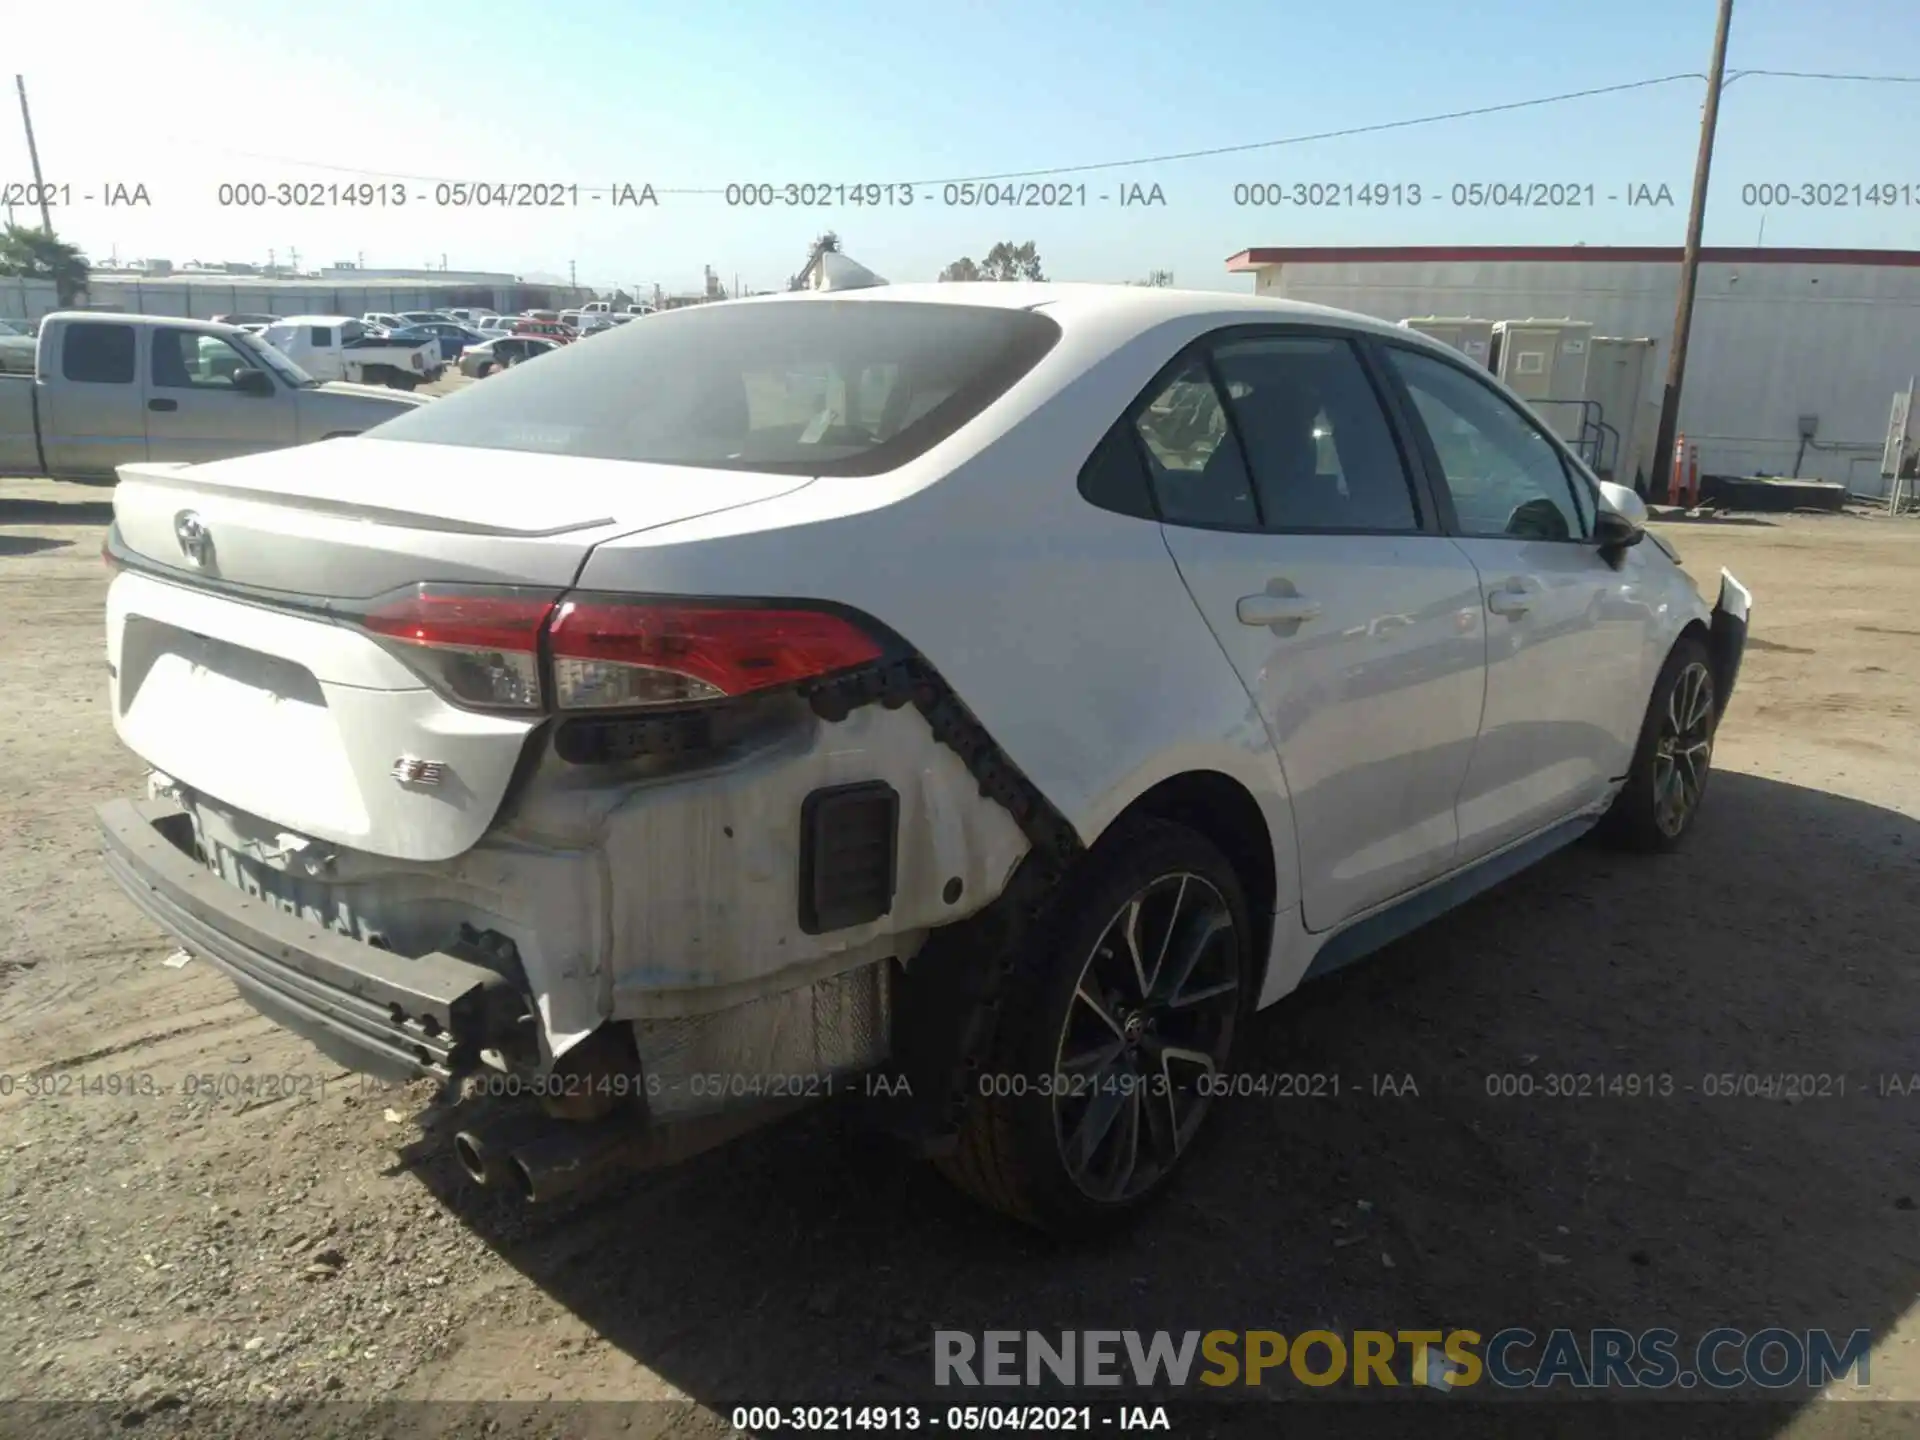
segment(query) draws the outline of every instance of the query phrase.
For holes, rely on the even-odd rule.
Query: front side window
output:
[[[151,368],[153,384],[158,387],[233,390],[233,374],[241,368],[252,368],[252,362],[224,338],[203,332],[163,328],[154,332]]]
[[[628,326],[588,347],[563,347],[545,366],[520,368],[486,387],[447,396],[383,426],[382,438],[772,473],[842,476],[882,474],[920,455],[986,409],[1038,363],[1061,335],[1055,322],[1036,312],[1000,307],[812,298],[731,306],[691,306],[643,327]]]
[[[1410,394],[1437,457],[1463,534],[1474,537],[1566,541],[1585,539],[1590,532],[1590,509],[1578,502],[1573,477],[1546,436],[1515,405],[1452,363],[1397,346],[1385,349]]]
[[[1266,529],[1278,531],[1316,530],[1401,533],[1417,531],[1419,520],[1410,483],[1386,417],[1352,343],[1342,338],[1308,335],[1277,335],[1230,340],[1214,348],[1213,360],[1246,452]]]
[[[74,322],[67,327],[63,343],[62,372],[64,378],[72,382],[106,384],[132,384],[135,378],[137,341],[134,328],[130,325],[93,322]]]

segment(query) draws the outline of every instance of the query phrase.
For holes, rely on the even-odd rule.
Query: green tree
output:
[[[0,233],[0,275],[49,280],[55,285],[61,308],[71,306],[88,288],[90,269],[88,262],[76,247],[60,240],[49,231],[8,223]]]
[[[1035,242],[1029,241],[1017,246],[1005,241],[997,243],[987,254],[981,264],[982,278],[997,281],[1043,281],[1045,278]]]
[[[978,263],[966,256],[946,266],[937,278],[941,281],[1045,281],[1041,262],[1035,242],[1030,241],[1017,245],[1004,241],[995,244]]]

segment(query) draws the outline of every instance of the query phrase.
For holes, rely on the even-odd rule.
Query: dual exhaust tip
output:
[[[457,1132],[453,1140],[455,1158],[470,1178],[485,1188],[511,1192],[527,1203],[546,1203],[586,1187],[590,1182],[644,1163],[651,1132],[629,1115],[592,1122],[563,1122],[535,1112]]]

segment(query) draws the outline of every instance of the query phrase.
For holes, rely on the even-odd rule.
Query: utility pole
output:
[[[1650,487],[1659,492],[1658,477],[1670,473],[1694,307],[1701,241],[1720,94],[1722,88],[1733,0],[1720,0],[1712,60],[1709,74],[1689,218],[1682,261],[1675,322],[1656,438]]]
[[[35,188],[38,196],[43,229],[49,237],[53,234],[46,188],[43,181],[24,83],[23,75],[16,74],[16,83]]]

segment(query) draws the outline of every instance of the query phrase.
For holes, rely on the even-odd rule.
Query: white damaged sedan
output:
[[[1656,539],[1633,492],[1600,482],[1508,389],[1446,347],[1373,319],[1281,301],[1126,287],[949,283],[773,297],[666,312],[407,414],[361,437],[192,467],[128,464],[115,494],[106,639],[117,733],[152,769],[148,796],[100,808],[107,868],[165,932],[227,974],[253,1004],[351,1068],[390,1077],[483,1075],[528,1103],[484,1108],[455,1142],[474,1178],[543,1200],[614,1170],[673,1158],[829,1094],[862,1096],[981,1200],[1048,1228],[1125,1214],[1166,1187],[1226,1084],[1252,1014],[1597,827],[1620,844],[1663,851],[1688,834],[1744,647],[1750,597],[1728,574],[1710,605]]]

